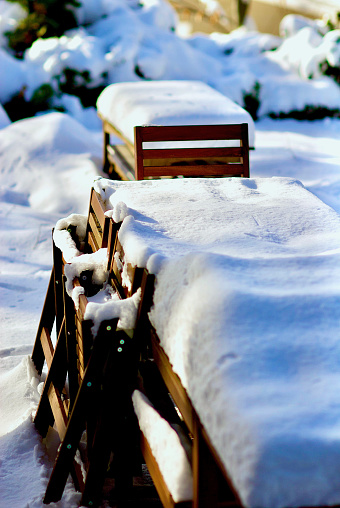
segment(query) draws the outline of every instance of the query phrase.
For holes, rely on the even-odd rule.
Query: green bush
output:
[[[55,36],[60,37],[66,30],[77,27],[76,19],[72,11],[72,7],[78,7],[82,4],[77,0],[7,0],[12,2],[17,1],[27,12],[27,17],[22,20],[13,32],[7,32],[9,48],[13,49],[17,56],[21,57],[26,49],[30,47],[35,40],[42,37],[46,38]]]

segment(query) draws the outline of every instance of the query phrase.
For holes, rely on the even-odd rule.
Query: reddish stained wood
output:
[[[143,180],[144,178],[143,167],[143,161],[142,146],[143,140],[142,136],[141,129],[135,127],[134,133],[135,139],[135,174],[136,180]]]
[[[135,126],[135,155],[136,179],[141,181],[145,178],[165,176],[173,177],[179,175],[188,177],[197,176],[238,176],[249,177],[248,124],[237,124],[235,125],[219,125],[169,126]],[[143,149],[144,142],[204,141],[212,142],[216,140],[236,140],[240,146],[232,147],[205,147],[177,148],[171,147],[167,148]],[[226,158],[238,160],[227,162]],[[156,162],[155,166],[150,165],[152,161]],[[193,163],[194,158],[197,162]],[[200,160],[204,161],[203,165]]]
[[[248,124],[228,124],[218,125],[199,125],[177,126],[151,126],[135,127],[135,131],[138,130],[137,138],[142,129],[142,142],[181,141],[186,140],[190,141],[201,140],[210,140],[239,139],[244,134],[242,125],[246,125],[248,130]]]
[[[197,159],[201,159],[209,157],[214,157],[218,158],[225,157],[241,157],[245,150],[241,147],[221,147],[217,148],[186,148],[152,149],[143,149],[143,159],[158,159],[166,158],[181,159],[186,158]]]
[[[174,176],[182,175],[185,176],[196,176],[199,174],[203,176],[226,176],[239,175],[243,174],[243,168],[242,164],[236,164],[218,165],[197,165],[189,166],[191,165],[179,166],[150,166],[144,167],[144,177]]]

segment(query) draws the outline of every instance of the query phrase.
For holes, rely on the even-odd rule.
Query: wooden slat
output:
[[[110,271],[111,267],[112,260],[116,243],[118,240],[118,232],[122,223],[122,222],[117,223],[115,222],[111,219],[109,223],[108,244],[108,271]]]
[[[98,245],[92,232],[90,231],[89,231],[87,239],[88,247],[89,245],[89,250],[92,252],[96,252],[98,249]]]
[[[220,147],[218,148],[185,148],[151,149],[143,149],[143,159],[158,159],[166,158],[181,159],[185,158],[200,159],[204,159],[210,157],[214,158],[231,157],[241,157],[245,150],[241,147]]]
[[[41,375],[45,359],[44,353],[41,341],[41,335],[44,328],[49,330],[49,333],[51,333],[55,317],[54,294],[54,266],[51,273],[51,274],[47,291],[39,324],[34,346],[32,352],[31,358],[39,375]]]
[[[131,147],[127,145],[115,145],[114,148],[115,152],[124,159],[131,169],[132,174],[134,171],[134,150],[131,150]]]
[[[61,399],[60,393],[58,389],[51,382],[51,384],[48,390],[48,396],[50,404],[53,414],[58,433],[61,441],[65,438],[66,430],[68,420],[63,401]]]
[[[124,158],[121,152],[118,151],[116,146],[107,146],[107,157],[109,162],[117,176],[124,181],[131,181],[135,180],[134,166],[131,166]],[[112,175],[112,172],[109,171],[109,174]]]
[[[78,359],[77,365],[80,378],[83,379],[84,377],[85,370],[84,365],[79,359]]]
[[[85,426],[86,419],[89,412],[88,401],[90,393],[100,388],[100,381],[97,376],[102,372],[102,368],[112,345],[112,341],[116,334],[117,319],[100,323],[99,336],[101,340],[95,340],[93,344],[93,348],[89,362],[85,372],[84,378],[80,388],[70,416],[68,422],[65,437],[61,444],[59,451],[46,491],[44,501],[47,504],[54,501],[59,501],[62,496],[67,479],[70,472],[76,450]]]
[[[249,177],[248,124],[230,125],[158,126],[135,126],[135,157],[136,179],[167,177],[183,176],[187,177],[238,176]],[[182,141],[201,141],[210,142],[210,147],[194,147],[186,148],[166,147],[152,149],[145,147],[144,143],[150,143]],[[223,147],[213,147],[216,141],[236,141],[241,146]]]
[[[106,210],[103,202],[99,194],[93,189],[92,191],[91,198],[91,206],[104,233],[105,224],[106,220],[105,214],[104,216]]]
[[[229,164],[227,165],[215,165],[211,166],[205,165],[202,166],[198,165],[191,166],[187,165],[179,166],[160,166],[162,167],[154,166],[144,167],[144,177],[158,176],[176,176],[180,175],[187,176],[191,176],[199,174],[203,175],[212,176],[218,176],[239,175],[243,173],[243,169],[242,164]]]
[[[83,318],[84,320],[85,310],[86,312],[86,307],[88,302],[87,297],[83,294],[82,293],[79,297],[79,308],[78,312],[80,315],[82,320]]]
[[[98,230],[98,227],[96,222],[92,213],[91,213],[88,219],[88,223],[90,228],[90,230],[89,234],[91,234],[94,242],[96,245],[96,249],[94,250],[98,250],[101,246],[102,240],[102,232]]]
[[[54,348],[51,339],[49,331],[47,327],[43,327],[41,334],[41,343],[44,353],[45,358],[48,368],[48,370],[51,366],[53,356],[54,352]]]
[[[177,126],[147,126],[143,127],[143,142],[184,141],[191,141],[211,139],[215,140],[234,139],[238,139],[243,135],[242,125],[246,125],[248,128],[247,124],[230,124],[228,125],[199,125]]]
[[[164,508],[173,508],[176,506],[171,495],[164,479],[158,466],[158,463],[153,455],[149,444],[143,433],[141,431],[141,450],[150,474]],[[188,508],[192,504],[188,503]]]
[[[46,378],[35,417],[34,418],[34,423],[40,434],[44,437],[46,434],[50,425],[53,425],[53,414],[49,403],[48,390],[52,383],[60,391],[62,390],[65,384],[67,369],[65,334],[63,333],[63,329],[65,318],[63,318],[61,329],[57,341],[51,365]]]
[[[143,155],[142,151],[143,141],[144,137],[142,137],[142,133],[140,128],[135,127],[134,132],[135,155],[135,167],[136,175],[135,173],[136,180],[143,180],[144,178],[143,161]]]
[[[130,147],[130,149],[133,153],[134,147],[130,140],[123,135],[121,131],[118,130],[116,126],[112,125],[112,123],[108,122],[103,116],[98,113],[99,117],[102,119],[103,123],[103,131],[109,134],[113,134],[119,137],[126,145]]]
[[[151,334],[151,341],[153,358],[172,397],[175,403],[178,407],[189,430],[193,435],[194,431],[194,420],[195,416],[193,410],[192,405],[186,391],[183,387],[179,378],[173,371],[168,358],[164,351],[159,344],[157,336],[152,329]]]

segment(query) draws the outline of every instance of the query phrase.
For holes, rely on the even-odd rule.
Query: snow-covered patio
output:
[[[225,352],[224,366],[240,364],[228,350],[245,359],[260,352],[258,342],[265,331],[275,337],[275,344],[282,345],[290,333],[292,319],[302,332],[288,353],[294,356],[297,347],[301,353],[299,364],[294,363],[293,379],[303,391],[318,365],[327,371],[320,381],[314,380],[315,391],[308,396],[317,398],[322,417],[319,421],[331,431],[328,408],[332,406],[336,414],[336,401],[332,404],[331,392],[336,397],[336,376],[332,372],[336,356],[336,321],[339,307],[333,299],[339,287],[338,261],[338,225],[339,196],[336,191],[340,155],[338,140],[340,128],[338,120],[326,120],[310,123],[266,120],[257,124],[257,148],[251,155],[251,179],[242,185],[238,179],[232,180],[229,192],[229,205],[236,199],[243,212],[238,214],[231,205],[226,221],[232,242],[226,242],[228,249],[225,263],[217,242],[217,252],[196,253],[193,262],[200,277],[185,257],[172,260],[169,265],[178,264],[178,284],[182,283],[185,274],[192,276],[200,287],[199,295],[217,306],[227,302],[231,291],[247,298],[249,313],[245,322],[243,309],[241,323],[246,332],[257,336],[251,341],[254,352],[244,355],[238,340]],[[54,113],[45,116],[16,123],[1,131],[2,203],[2,304],[1,308],[2,340],[1,381],[4,413],[1,443],[5,474],[4,499],[19,507],[25,501],[31,506],[40,506],[48,475],[49,461],[31,423],[31,414],[39,399],[38,384],[27,362],[27,356],[31,353],[51,267],[51,229],[60,218],[72,212],[86,214],[91,186],[100,171],[101,135],[95,136],[66,115]],[[195,241],[196,230],[176,199],[176,192],[171,192],[171,210],[177,219],[172,221],[167,202],[159,198],[146,213],[158,214],[161,209],[168,220],[163,230],[180,234],[175,222],[188,220],[189,231]],[[133,216],[133,209],[145,212],[141,199],[125,191],[122,182],[108,185],[117,185],[117,191],[110,198],[126,202]],[[256,382],[257,392],[277,403],[280,384],[276,379],[275,388]],[[218,224],[220,212],[206,201],[198,215]],[[58,506],[77,506],[77,495],[70,485]],[[215,285],[211,286],[216,270],[231,281],[227,286],[221,284],[219,304],[214,298],[219,294]],[[321,330],[319,336],[328,338],[306,348],[303,344],[313,328]],[[277,355],[266,354],[273,366],[289,369],[289,364],[277,350]],[[277,311],[278,300],[286,303],[276,318],[265,310],[261,303],[263,299]],[[297,422],[305,405],[293,406],[286,400]],[[189,181],[199,190],[192,197],[196,202],[202,191],[202,182]],[[270,317],[271,327],[261,326],[257,335],[256,325],[262,315],[264,324]],[[51,179],[45,168],[53,161],[55,178]],[[335,208],[330,208],[306,190],[312,190]],[[19,493],[12,486],[20,474],[22,488]],[[162,257],[172,242],[165,238],[161,251]],[[158,254],[148,260],[155,267],[161,264]],[[314,312],[310,314],[304,305],[296,307],[298,301],[312,305]],[[140,258],[145,263],[151,253],[147,248]],[[247,408],[257,422],[258,416],[253,405]],[[159,289],[160,300],[170,297],[168,292]],[[126,234],[129,224],[139,224],[132,216],[127,219]],[[327,380],[332,384],[332,389],[323,397]],[[152,182],[135,182],[139,185],[152,189]],[[239,244],[245,241],[247,248],[239,255]],[[258,259],[267,251],[274,259]],[[292,380],[292,396],[299,397]],[[253,206],[258,198],[265,206]],[[249,209],[259,224],[249,218]],[[174,317],[178,310],[172,298]],[[306,189],[296,182],[296,177],[305,184]],[[184,185],[189,182],[177,181],[174,185]],[[241,220],[239,230],[232,225]],[[178,237],[175,252],[182,242]],[[281,205],[281,214],[273,213]],[[282,268],[284,264],[292,271],[288,272]],[[205,276],[201,272],[202,266],[206,267]],[[198,399],[205,395],[198,390]],[[211,243],[213,238],[207,236],[206,241]],[[284,178],[271,178],[274,174]],[[166,268],[163,281],[166,285]],[[333,319],[328,318],[332,309]]]
[[[60,219],[72,213],[87,215],[92,184],[101,192],[114,218],[125,218],[119,235],[129,261],[156,274],[155,304],[150,317],[174,368],[191,397],[210,436],[234,482],[245,506],[267,508],[340,504],[339,459],[339,354],[340,150],[340,87],[334,79],[319,72],[324,64],[339,68],[339,30],[329,31],[322,21],[285,20],[282,38],[243,29],[227,34],[181,36],[171,28],[177,23],[172,11],[165,2],[86,1],[77,12],[80,27],[60,38],[37,40],[20,61],[8,51],[4,31],[17,24],[23,14],[12,2],[0,1],[0,65],[7,70],[0,77],[0,103],[6,104],[14,94],[22,92],[28,101],[39,86],[47,82],[55,92],[48,111],[35,117],[12,123],[0,104],[0,316],[1,326],[0,371],[0,408],[1,500],[2,506],[40,508],[53,463],[31,421],[43,387],[29,360],[32,350],[52,266],[52,229]],[[258,100],[253,132],[255,148],[250,154],[250,179],[203,180],[199,179],[158,182],[109,182],[102,172],[102,126],[94,108],[83,108],[78,98],[61,92],[57,86],[67,65],[90,73],[93,86],[127,81],[164,80],[199,80],[243,107],[249,98]],[[326,112],[331,116],[318,120],[271,119],[310,109]],[[81,499],[70,481],[57,508],[75,508]],[[137,394],[136,411],[144,406]],[[131,109],[128,103],[120,121]],[[53,110],[62,105],[66,113]]]

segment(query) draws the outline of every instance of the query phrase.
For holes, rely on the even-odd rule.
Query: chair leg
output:
[[[98,332],[98,337],[94,340],[92,350],[84,376],[67,425],[65,436],[61,444],[45,494],[44,503],[56,502],[61,499],[68,476],[71,471],[73,460],[85,427],[87,416],[92,410],[88,405],[89,396],[95,392],[100,394],[102,383],[101,375],[102,367],[105,363],[111,349],[116,330],[118,319],[102,322]]]
[[[66,348],[64,326],[62,326],[57,341],[53,356],[52,362],[47,375],[36,414],[34,419],[34,423],[38,431],[43,437],[46,436],[49,426],[54,424],[54,417],[49,399],[49,395],[50,387],[53,386],[60,394],[64,387],[67,373],[66,354]]]
[[[44,340],[43,336],[45,335],[50,336],[52,331],[53,325],[55,319],[54,298],[54,267],[53,267],[47,291],[36,338],[34,346],[32,352],[31,358],[39,375],[41,375],[43,367],[45,361],[44,346],[43,342]]]

